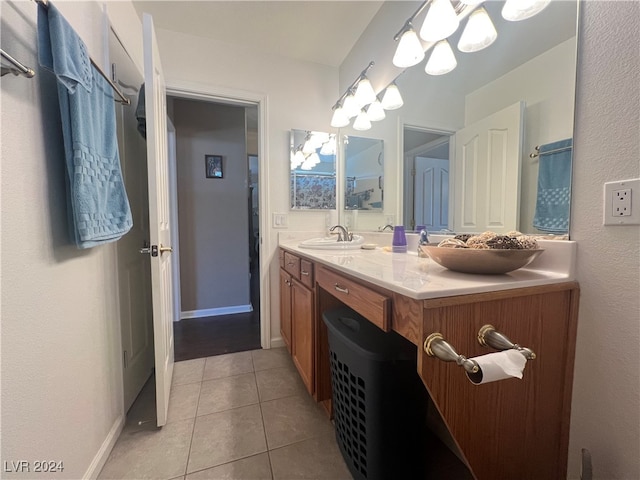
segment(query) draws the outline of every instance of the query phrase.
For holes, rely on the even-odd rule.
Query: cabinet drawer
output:
[[[316,280],[319,286],[337,298],[343,303],[362,315],[378,327],[385,331],[390,331],[391,327],[390,317],[391,305],[391,299],[386,296],[359,284],[335,272],[319,267],[316,272]]]
[[[314,283],[314,272],[313,263],[307,260],[300,259],[300,279],[301,283],[310,289],[313,289]]]
[[[295,279],[300,279],[300,258],[288,252],[284,252],[284,269],[292,275]]]
[[[284,250],[280,249],[279,252],[279,264],[280,268],[284,268]]]

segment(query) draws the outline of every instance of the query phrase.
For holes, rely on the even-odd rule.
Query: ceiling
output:
[[[254,51],[337,67],[341,64],[381,6],[383,1],[264,1],[180,1],[134,0],[133,4],[141,18],[143,12],[152,14],[156,28],[180,32],[250,48]]]

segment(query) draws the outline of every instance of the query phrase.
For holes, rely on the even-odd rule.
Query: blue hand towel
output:
[[[50,2],[47,7],[38,5],[38,52],[40,65],[52,71],[57,79],[65,153],[69,226],[71,238],[79,248],[87,248],[117,240],[130,230],[133,224],[130,208],[123,181],[117,144],[115,108],[112,87],[98,72],[94,72],[85,44],[56,8]]]
[[[572,157],[572,138],[540,146],[539,152],[538,188],[536,207],[533,223],[534,227],[541,231],[556,234],[568,234],[570,207]]]

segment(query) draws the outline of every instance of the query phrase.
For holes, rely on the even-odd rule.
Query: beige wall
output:
[[[604,227],[602,223],[602,191],[604,182],[640,177],[640,2],[622,2],[589,1],[581,3],[583,13],[579,36],[579,45],[573,188],[570,235],[578,244],[578,278],[581,292],[571,424],[569,478],[579,478],[580,448],[591,450],[595,479],[639,479],[640,472],[640,226]]]
[[[78,478],[97,475],[123,422],[123,402],[121,352],[115,243],[82,251],[69,244],[67,232],[63,148],[55,81],[51,74],[37,67],[36,28],[37,6],[32,2],[2,2],[1,6],[1,48],[37,71],[33,80],[9,75],[2,78],[1,131],[1,220],[2,386],[2,460],[59,460],[64,462],[64,471],[58,478]],[[100,5],[95,2],[59,2],[57,6],[85,41],[92,57],[100,64],[105,53],[103,22]],[[141,26],[130,3],[122,2],[112,16],[118,30],[140,31]],[[3,479],[12,476],[3,472]]]
[[[250,302],[249,282],[248,169],[245,132],[245,108],[175,98],[173,104],[173,120],[176,130],[178,205],[179,227],[181,303],[183,312],[249,306]],[[223,156],[223,178],[205,178],[205,155],[219,155]]]

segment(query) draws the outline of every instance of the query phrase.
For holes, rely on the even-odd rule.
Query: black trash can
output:
[[[424,479],[424,443],[425,419],[428,396],[417,372],[417,350],[415,346],[394,332],[386,333],[347,306],[324,311],[323,319],[328,328],[332,390],[332,399],[337,442],[350,472],[355,479]]]

